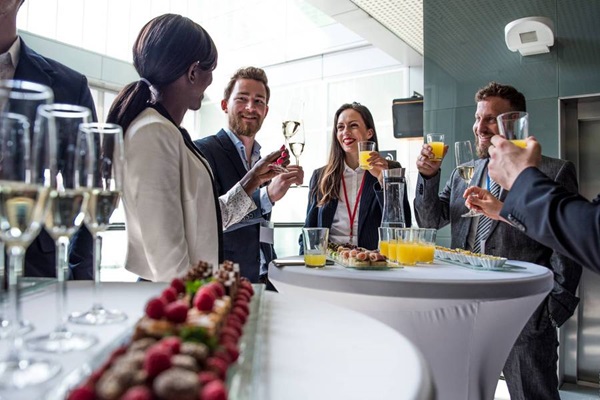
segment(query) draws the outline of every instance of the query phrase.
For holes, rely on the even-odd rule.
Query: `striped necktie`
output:
[[[0,79],[12,79],[14,74],[14,70],[10,54],[7,52],[3,54],[0,54]]]
[[[474,253],[480,253],[482,249],[481,245],[483,241],[487,240],[493,220],[485,216],[480,216],[478,224],[477,229],[473,250]],[[499,198],[500,190],[500,186],[490,178],[488,176],[489,182],[489,191],[494,197]]]

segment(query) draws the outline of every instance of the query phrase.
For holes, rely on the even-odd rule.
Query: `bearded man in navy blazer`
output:
[[[253,67],[240,68],[232,77],[225,88],[221,108],[228,116],[228,127],[211,136],[195,141],[195,143],[210,164],[220,196],[235,185],[260,158],[261,147],[255,138],[269,109],[268,104],[270,93],[267,76],[262,69]],[[285,195],[292,184],[302,185],[304,174],[301,166],[287,166],[289,172],[280,174],[271,181],[254,192],[253,197],[258,209],[244,217],[242,221],[228,228],[224,233],[224,258],[240,264],[241,275],[253,282],[266,283],[268,289],[273,289],[267,279],[267,268],[270,261],[276,257],[273,245],[273,229],[270,224],[270,216],[273,205]]]
[[[53,90],[55,103],[71,104],[85,106],[91,110],[94,122],[97,118],[94,103],[85,76],[53,60],[42,56],[28,47],[17,34],[16,22],[18,10],[25,0],[0,0],[0,79],[12,79],[30,81],[48,86]],[[55,265],[56,261],[55,248],[55,242],[43,228],[39,235],[28,247],[25,260],[25,276],[44,277],[56,277]],[[83,227],[71,237],[69,252],[69,262],[71,279],[93,279],[93,244],[91,234]]]

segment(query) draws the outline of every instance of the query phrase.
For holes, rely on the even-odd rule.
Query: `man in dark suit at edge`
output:
[[[270,90],[265,72],[261,68],[248,67],[240,69],[232,76],[225,89],[221,105],[222,110],[228,115],[228,127],[211,136],[195,141],[195,143],[210,164],[220,196],[225,193],[244,176],[249,169],[259,160],[261,147],[255,138],[269,109]],[[302,185],[304,173],[302,167],[290,165],[286,168],[291,172],[280,174],[269,183],[255,191],[253,198],[257,206],[256,210],[246,216],[241,222],[230,227],[224,233],[224,258],[240,264],[241,275],[255,282],[266,283],[268,289],[273,289],[267,278],[267,270],[269,262],[276,257],[273,246],[273,229],[269,225],[271,211],[274,203],[282,198],[292,184]]]
[[[486,237],[477,234],[480,219],[485,217],[464,218],[460,216],[467,211],[463,195],[468,186],[459,176],[455,168],[443,190],[439,192],[441,162],[428,159],[432,155],[430,146],[425,144],[416,162],[419,172],[414,209],[420,227],[439,228],[451,223],[451,244],[453,248],[461,248],[517,260],[527,261],[545,266],[554,272],[554,289],[528,320],[510,353],[503,370],[512,400],[543,399],[559,400],[557,369],[557,352],[558,342],[556,328],[562,325],[573,313],[579,301],[575,294],[581,274],[581,266],[528,237],[519,230],[509,225],[493,220]],[[476,185],[486,187],[490,140],[500,134],[496,119],[499,114],[510,111],[526,111],[525,97],[513,87],[492,82],[476,93],[477,107],[473,129],[479,158],[475,162],[475,171],[473,181]],[[571,162],[544,156],[540,166],[544,174],[574,193],[578,192],[575,168]],[[498,199],[503,200],[509,192],[501,189]]]
[[[97,121],[95,106],[85,76],[53,60],[42,56],[28,47],[18,35],[16,26],[17,14],[24,0],[0,0],[0,79],[11,79],[29,81],[45,85],[53,90],[55,103],[61,103],[85,106],[91,110],[93,120]],[[56,277],[55,264],[55,242],[43,228],[39,235],[29,246],[25,258],[25,276],[44,277]],[[93,279],[93,244],[91,235],[86,227],[82,227],[73,235],[69,249],[69,270],[72,279]]]
[[[510,191],[502,203],[490,196],[489,192],[479,188],[469,189],[465,194],[476,193],[475,197],[469,197],[474,207],[494,219],[498,219],[512,225],[533,239],[575,260],[593,272],[600,273],[600,195],[590,201],[578,194],[570,192],[560,185],[548,178],[538,167],[541,162],[541,147],[534,137],[528,137],[526,149],[521,149],[503,138],[495,137],[491,140],[494,146],[490,148],[490,161],[489,165],[490,175],[503,187]]]

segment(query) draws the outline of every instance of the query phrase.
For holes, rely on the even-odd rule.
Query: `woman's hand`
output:
[[[381,182],[383,178],[382,173],[383,170],[389,169],[389,164],[387,159],[383,157],[377,152],[374,151],[369,154],[369,159],[367,160],[371,169],[368,170],[371,174]]]

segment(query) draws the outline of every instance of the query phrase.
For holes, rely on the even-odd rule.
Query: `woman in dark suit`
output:
[[[358,142],[369,140],[378,143],[374,122],[371,112],[363,105],[355,102],[342,105],[335,113],[331,148],[328,164],[314,172],[310,182],[307,214],[304,227],[330,227],[329,241],[339,243],[349,243],[372,250],[378,248],[378,230],[382,217],[383,195],[381,184],[383,179],[382,170],[392,168],[399,168],[400,164],[381,157],[377,152],[373,152],[369,160],[371,169],[365,171],[359,167],[359,159]],[[403,208],[406,226],[411,226],[411,214],[405,185]],[[300,236],[300,254],[304,253]]]

